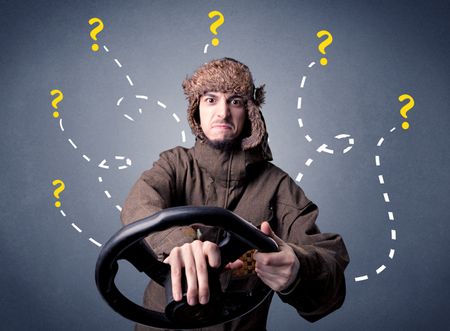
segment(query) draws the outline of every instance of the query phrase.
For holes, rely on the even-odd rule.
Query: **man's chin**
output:
[[[225,139],[219,139],[211,140],[207,138],[206,141],[210,146],[216,149],[226,151],[238,149],[240,141],[239,139],[229,139],[223,138]]]

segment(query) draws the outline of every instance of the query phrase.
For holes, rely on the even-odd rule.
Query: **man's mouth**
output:
[[[214,128],[229,129],[233,129],[233,126],[229,123],[215,123],[211,126]]]

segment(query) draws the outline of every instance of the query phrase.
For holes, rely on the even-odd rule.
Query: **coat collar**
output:
[[[271,159],[264,153],[262,151],[259,147],[244,151],[240,150],[226,151],[219,150],[212,147],[202,140],[197,139],[194,148],[194,155],[200,167],[208,172],[212,179],[222,181],[232,180],[233,181],[242,181],[246,176],[247,166],[263,161],[267,161]]]

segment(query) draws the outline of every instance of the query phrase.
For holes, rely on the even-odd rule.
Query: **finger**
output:
[[[239,269],[243,267],[244,265],[243,261],[239,259],[233,262],[229,262],[225,267],[225,269],[230,270]]]
[[[196,270],[198,286],[198,301],[201,304],[206,304],[209,300],[209,288],[208,277],[207,262],[203,250],[204,243],[197,241],[192,242],[192,247]]]
[[[284,266],[290,263],[291,262],[289,258],[284,251],[279,251],[281,252],[267,253],[255,252],[254,257],[254,259],[259,266],[262,267],[266,266],[271,267],[275,267]]]
[[[194,256],[191,245],[187,244],[182,246],[182,257],[184,264],[186,278],[187,284],[187,301],[189,305],[193,305],[197,304],[198,293],[197,274],[195,261]]]
[[[166,260],[170,261],[171,269],[172,295],[175,301],[180,301],[182,298],[182,291],[181,284],[182,268],[181,253],[180,248],[176,247],[171,251],[170,255],[171,259],[167,258]]]
[[[211,242],[207,241],[203,242],[203,251],[206,256],[207,256],[208,262],[208,263],[211,267],[216,268],[220,266],[221,262],[221,258],[220,251],[217,245]]]
[[[284,244],[284,241],[275,234],[270,225],[267,221],[263,221],[261,225],[261,230],[262,232],[270,237],[275,240],[275,242],[279,245]]]
[[[261,227],[261,231],[265,234],[269,236],[271,236],[271,235],[273,232],[271,228],[269,223],[267,221],[263,221],[265,222],[262,222]]]

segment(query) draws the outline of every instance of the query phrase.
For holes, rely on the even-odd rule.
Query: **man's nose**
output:
[[[221,118],[226,118],[229,116],[230,112],[229,105],[227,101],[228,100],[220,100],[217,105],[217,108],[216,115],[220,117]]]

